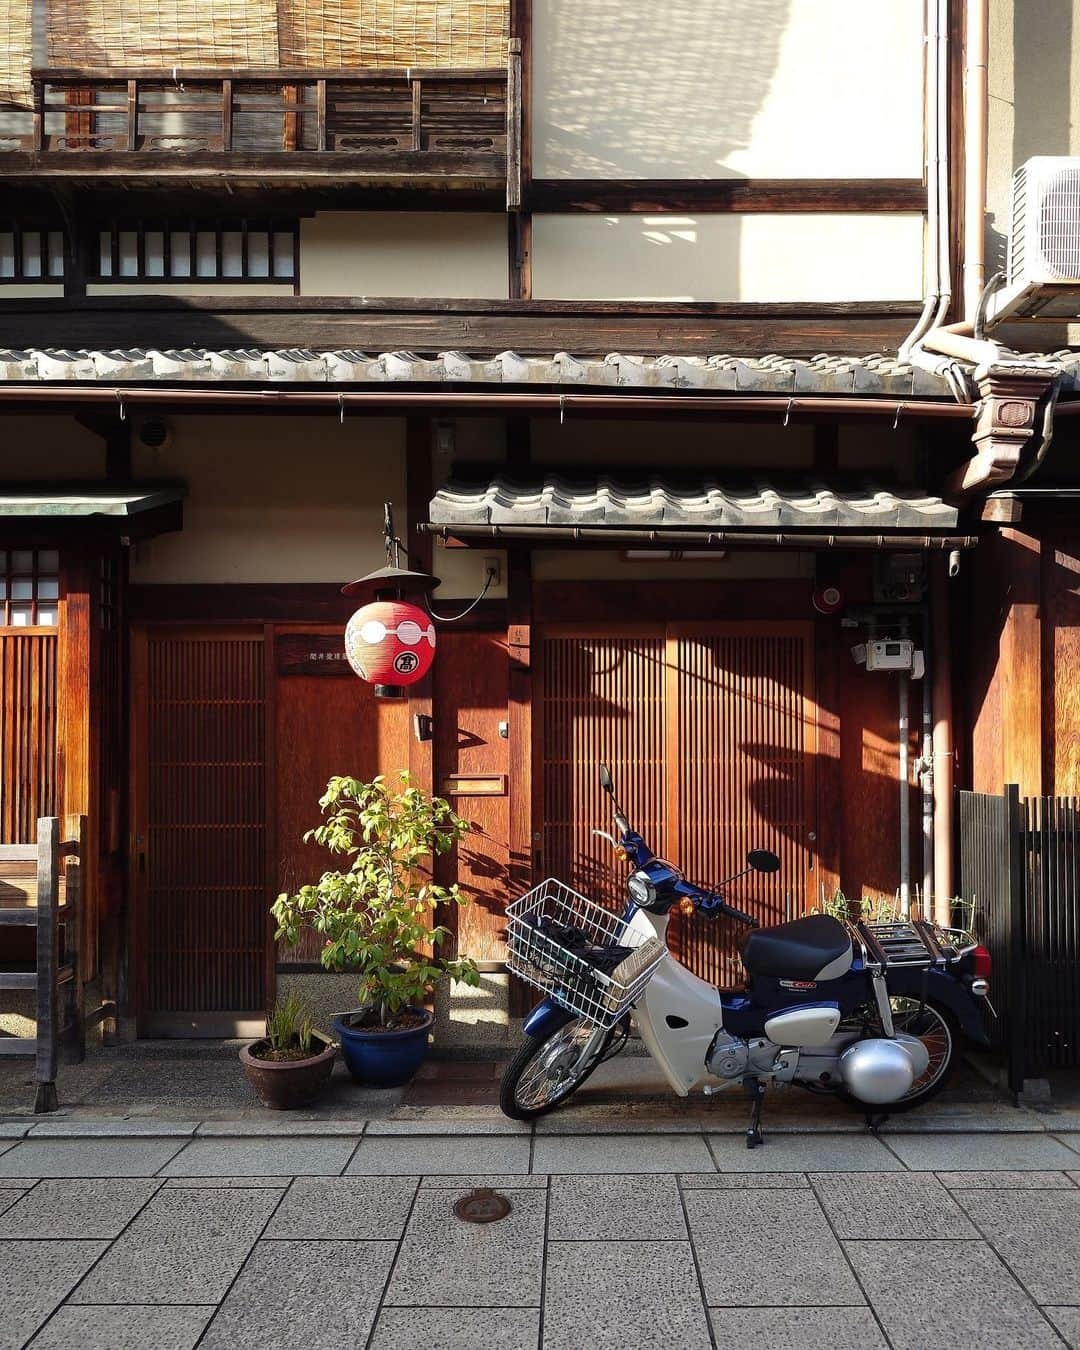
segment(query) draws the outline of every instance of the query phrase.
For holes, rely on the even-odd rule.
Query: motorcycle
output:
[[[700,1088],[707,1094],[741,1083],[752,1106],[746,1146],[762,1144],[761,1113],[767,1083],[790,1083],[814,1093],[837,1096],[865,1113],[871,1126],[890,1113],[914,1109],[940,1093],[953,1071],[962,1035],[981,1047],[990,1044],[985,1025],[991,963],[987,949],[954,930],[937,928],[926,921],[848,922],[820,913],[763,928],[716,891],[689,883],[676,865],[655,855],[618,806],[609,769],[601,764],[599,781],[611,800],[617,836],[595,829],[630,866],[627,905],[620,916],[551,878],[508,907],[508,968],[548,995],[524,1020],[525,1041],[503,1075],[500,1101],[506,1116],[530,1121],[564,1103],[605,1060],[624,1047],[632,1025],[678,1097]],[[740,946],[746,987],[724,992],[693,974],[666,949],[666,933],[672,911],[738,921],[750,930]],[[754,849],[745,868],[720,884],[780,870],[780,859],[768,850]]]

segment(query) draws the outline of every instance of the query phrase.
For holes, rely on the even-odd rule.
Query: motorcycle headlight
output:
[[[636,872],[629,877],[627,885],[630,897],[638,906],[645,907],[654,900],[656,893],[655,885],[644,872]]]

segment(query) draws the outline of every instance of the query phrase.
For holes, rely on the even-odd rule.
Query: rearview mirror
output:
[[[600,768],[600,783],[603,790],[609,794],[613,794],[613,781],[609,770],[606,764],[601,763]]]
[[[748,852],[747,859],[748,866],[758,872],[767,874],[776,872],[780,869],[781,861],[775,853],[765,849],[755,849]]]

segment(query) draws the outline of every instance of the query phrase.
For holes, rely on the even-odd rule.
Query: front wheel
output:
[[[603,1060],[614,1034],[614,1028],[600,1028],[583,1018],[573,1018],[544,1037],[528,1036],[503,1074],[500,1092],[500,1108],[511,1119],[532,1120],[558,1106],[583,1084]]]

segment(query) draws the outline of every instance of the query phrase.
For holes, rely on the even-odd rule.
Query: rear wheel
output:
[[[527,1037],[503,1075],[500,1092],[500,1109],[512,1119],[532,1120],[558,1106],[583,1084],[602,1061],[614,1035],[615,1028],[599,1028],[583,1018],[573,1018],[544,1037]]]
[[[947,1085],[955,1067],[959,1044],[959,1028],[953,1013],[942,1005],[908,996],[891,996],[890,1001],[895,1032],[914,1037],[921,1041],[929,1055],[927,1068],[905,1095],[894,1102],[885,1103],[878,1109],[889,1114],[909,1111],[918,1107],[938,1095]],[[844,1091],[845,1100],[860,1110],[871,1109],[850,1094]]]

